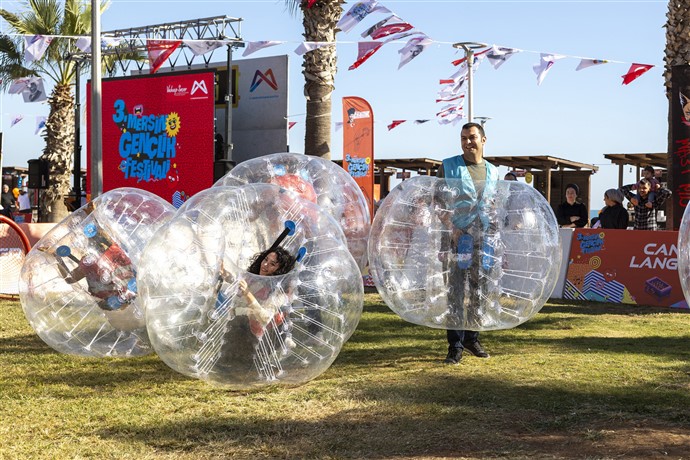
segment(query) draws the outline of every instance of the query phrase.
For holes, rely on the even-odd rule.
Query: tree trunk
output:
[[[64,202],[65,197],[70,193],[73,160],[74,134],[74,101],[71,86],[67,85],[57,85],[48,100],[50,107],[50,113],[47,120],[45,134],[46,144],[41,159],[47,160],[48,168],[48,186],[43,195],[40,209],[42,222],[58,222],[67,217],[69,212]]]
[[[334,89],[334,81],[337,70],[337,60],[335,44],[305,53],[303,64],[305,83],[304,93],[307,101],[305,128],[305,154],[317,156],[331,160],[331,109],[332,105],[331,94]],[[342,13],[342,0],[318,0],[311,8],[307,8],[305,3],[302,4],[303,15],[304,37],[306,41],[327,42],[335,42],[335,31],[336,25]]]

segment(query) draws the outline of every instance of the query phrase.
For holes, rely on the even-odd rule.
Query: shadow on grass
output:
[[[23,334],[4,338],[0,338],[0,354],[27,354],[34,355],[39,354],[56,353],[35,334]]]
[[[250,415],[245,411],[224,413],[220,410],[211,416],[134,427],[130,424],[114,425],[96,435],[123,441],[134,439],[162,452],[208,453],[206,446],[213,445],[222,450],[223,455],[257,458],[333,458],[450,457],[464,456],[479,458],[508,455],[512,458],[527,458],[531,454],[544,455],[551,451],[564,452],[559,442],[540,442],[537,448],[531,442],[542,437],[556,436],[570,439],[566,449],[572,449],[577,442],[588,444],[585,435],[588,428],[601,425],[613,431],[638,424],[661,428],[664,432],[677,433],[688,443],[690,432],[682,426],[688,421],[684,409],[690,401],[690,395],[680,391],[672,398],[667,394],[656,394],[648,388],[632,387],[616,395],[606,392],[578,392],[556,387],[524,385],[520,387],[493,378],[472,378],[458,372],[452,375],[426,375],[419,379],[379,383],[351,389],[351,398],[363,402],[367,409],[346,409],[313,421],[297,419],[281,408],[268,414]],[[621,455],[629,451],[612,451],[599,444],[597,458]],[[287,395],[286,405],[297,404]],[[677,410],[671,405],[678,402]]]

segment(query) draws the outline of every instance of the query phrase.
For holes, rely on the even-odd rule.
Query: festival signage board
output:
[[[678,230],[686,208],[690,202],[690,66],[686,65],[672,66],[670,107],[671,121],[669,126],[670,182],[672,189],[672,210],[673,216],[672,229]]]
[[[688,305],[684,297],[677,269],[678,257],[678,233],[674,231],[651,231],[608,229],[576,229],[573,233],[566,280],[562,298],[567,299],[644,305],[687,309]]]
[[[342,101],[343,105],[343,168],[351,175],[362,191],[368,204],[373,221],[374,199],[374,117],[372,108],[366,100],[358,97],[344,97]]]
[[[214,70],[185,72],[104,79],[102,83],[102,150],[103,192],[122,187],[134,187],[151,192],[179,207],[189,197],[213,185],[214,148]],[[90,128],[87,132],[89,148],[91,132]],[[92,165],[88,160],[88,172]]]

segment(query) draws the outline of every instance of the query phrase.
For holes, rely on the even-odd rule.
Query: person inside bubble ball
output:
[[[79,258],[73,256],[65,246],[59,247],[56,256],[58,270],[65,281],[69,284],[77,283],[86,278],[88,293],[96,299],[97,305],[102,309],[108,311],[115,311],[124,310],[136,297],[136,285],[135,278],[136,274],[130,259],[122,248],[101,232],[99,232],[90,237],[90,251]],[[69,268],[65,261],[65,257],[76,263],[75,267]],[[88,232],[94,232],[95,224],[90,224],[84,229]],[[38,250],[46,251],[44,247]],[[64,251],[61,256],[60,248]]]
[[[237,283],[237,301],[233,309],[234,313],[229,322],[230,327],[221,347],[218,364],[222,368],[227,368],[236,371],[248,371],[261,361],[260,352],[260,344],[264,343],[270,349],[276,348],[266,343],[264,335],[270,330],[274,330],[284,349],[294,348],[295,344],[291,337],[289,313],[290,309],[290,293],[274,293],[269,283],[262,282],[261,278],[249,277],[249,282],[241,278]],[[255,255],[247,271],[251,274],[269,277],[287,274],[294,268],[297,259],[281,246],[273,247]],[[221,289],[215,306],[220,309],[228,304]],[[227,280],[233,276],[221,269],[221,280]]]
[[[486,277],[486,252],[491,252],[490,247],[497,232],[497,225],[490,217],[491,196],[498,180],[498,168],[483,159],[486,138],[484,128],[478,123],[467,123],[461,129],[461,144],[463,154],[444,159],[436,174],[439,178],[460,179],[462,189],[461,198],[449,203],[449,197],[441,198],[446,201],[450,214],[444,217],[451,222],[452,231],[446,234],[442,247],[451,247],[448,259],[444,261],[444,271],[448,270],[448,324],[462,324],[462,317],[466,316],[469,323],[470,316],[479,316]],[[444,361],[447,364],[459,364],[464,350],[479,358],[489,358],[489,354],[483,348],[479,340],[479,331],[447,329],[448,353]],[[465,285],[469,285],[469,306],[465,309]],[[463,248],[463,242],[470,243]]]

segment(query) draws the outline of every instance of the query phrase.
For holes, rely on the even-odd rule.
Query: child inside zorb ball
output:
[[[41,338],[50,346],[60,352],[85,356],[137,356],[153,352],[147,336],[143,306],[138,302],[137,267],[142,249],[152,234],[174,214],[174,208],[162,199],[148,192],[136,189],[122,188],[107,192],[73,213],[57,225],[40,240],[28,255],[20,277],[20,299],[28,321]]]

